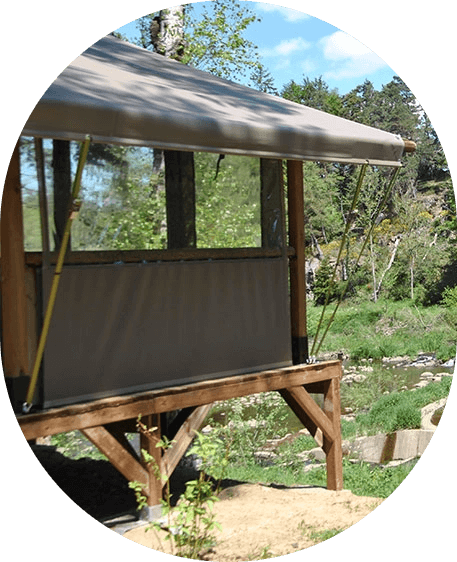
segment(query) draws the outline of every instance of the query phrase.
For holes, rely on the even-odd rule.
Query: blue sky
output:
[[[390,81],[395,73],[383,60],[356,39],[335,27],[321,20],[301,12],[270,4],[251,2],[246,2],[247,6],[258,14],[262,21],[250,25],[245,34],[246,38],[258,46],[262,61],[273,77],[278,91],[292,79],[300,83],[305,75],[311,79],[322,76],[332,89],[337,88],[340,94],[344,94],[368,79],[379,89]],[[139,34],[133,22],[118,29],[132,39]],[[198,4],[193,5],[198,11]]]

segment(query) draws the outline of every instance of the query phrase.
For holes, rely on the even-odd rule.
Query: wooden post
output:
[[[305,363],[308,359],[308,343],[306,317],[306,293],[305,260],[304,215],[303,172],[303,162],[288,160],[287,164],[288,184],[288,207],[289,229],[289,245],[295,249],[295,257],[290,260],[290,301],[292,348],[292,359],[294,364]]]
[[[7,174],[4,189],[1,210],[1,233],[2,289],[2,351],[4,372],[6,377],[18,378],[28,373],[29,368],[28,353],[27,324],[27,301],[26,292],[22,205],[20,177],[20,156],[18,143],[13,153]]]
[[[159,468],[160,473],[164,474],[162,459],[162,449],[155,446],[161,438],[161,431],[160,414],[153,414],[142,417],[142,422],[146,425],[148,429],[156,428],[147,435],[140,431],[140,451],[144,450],[152,457]],[[145,490],[148,500],[148,507],[151,509],[161,505],[161,501],[163,492],[163,482],[156,476],[157,472],[154,466],[146,463],[144,459],[140,459],[149,476],[148,490]]]
[[[323,411],[333,425],[333,439],[331,440],[324,434],[324,442],[323,447],[326,453],[327,463],[327,489],[337,491],[342,490],[343,486],[342,453],[341,431],[340,390],[340,382],[339,378],[333,378],[325,382],[324,401]]]

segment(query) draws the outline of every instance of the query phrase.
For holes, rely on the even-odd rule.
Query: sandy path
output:
[[[256,484],[242,484],[222,490],[219,501],[215,505],[216,520],[222,525],[222,532],[217,532],[217,544],[206,559],[224,562],[259,559],[265,548],[270,556],[278,556],[307,548],[315,543],[310,536],[310,532],[333,529],[344,529],[359,521],[380,504],[382,500],[370,497],[359,497],[346,490],[339,492],[328,491],[322,488],[307,487],[285,488],[280,489]],[[145,527],[139,527],[125,532],[124,537],[150,548],[161,550],[153,531],[145,532]],[[168,541],[161,542],[168,548]]]

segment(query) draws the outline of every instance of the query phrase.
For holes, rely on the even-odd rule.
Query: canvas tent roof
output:
[[[93,45],[65,69],[44,94],[27,121],[22,135],[82,141],[88,133],[95,142],[147,146],[166,149],[241,154],[270,158],[330,161],[346,163],[370,163],[374,165],[398,166],[405,147],[403,140],[398,136],[359,124],[224,80],[127,43],[109,35]]]

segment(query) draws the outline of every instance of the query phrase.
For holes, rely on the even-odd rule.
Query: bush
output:
[[[332,279],[334,272],[334,268],[330,263],[328,258],[324,258],[319,268],[316,273],[314,285],[313,287],[314,299],[316,305],[323,305],[328,297],[328,303],[335,299],[339,296],[338,285],[336,278],[332,284]]]
[[[457,328],[457,286],[452,287],[448,287],[444,290],[441,303],[445,306],[446,310],[446,320],[453,326]]]
[[[421,413],[419,409],[415,407],[411,404],[406,404],[399,407],[396,412],[395,420],[392,421],[391,431],[394,431],[402,429],[413,429],[420,428],[421,424]]]
[[[453,286],[455,287],[447,287],[443,292],[442,301],[441,301],[444,306],[449,309],[457,309],[457,286]]]
[[[444,377],[439,383],[432,383],[423,388],[410,392],[395,392],[391,394],[380,397],[374,404],[368,414],[359,414],[356,419],[357,423],[361,429],[369,433],[373,433],[377,431],[391,432],[402,429],[415,428],[420,427],[421,417],[420,409],[426,405],[445,397],[449,394],[451,382],[451,377]]]

